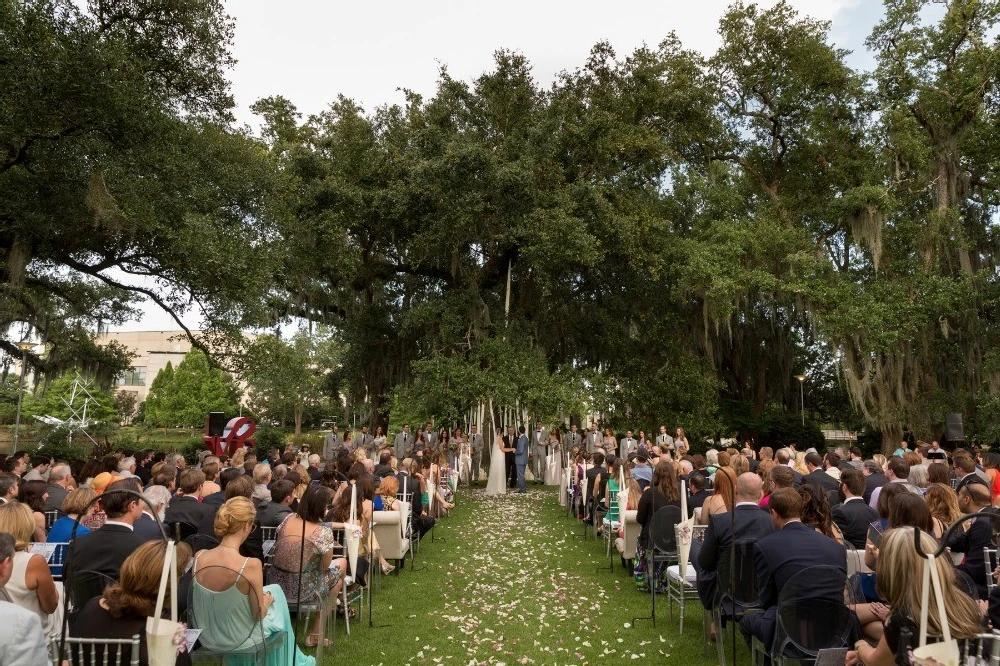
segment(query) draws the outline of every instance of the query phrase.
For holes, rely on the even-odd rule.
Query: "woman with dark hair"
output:
[[[888,532],[889,518],[889,508],[893,499],[905,493],[909,493],[904,484],[892,483],[883,486],[877,502],[877,510],[879,518],[870,524],[881,534]],[[878,554],[878,548],[869,538],[866,542],[865,557],[865,563],[871,570],[875,570]]]
[[[107,587],[99,597],[89,600],[71,626],[70,635],[80,638],[107,639],[128,639],[137,634],[140,638],[139,665],[144,666],[148,664],[146,629],[146,618],[154,615],[166,550],[166,541],[154,540],[143,544],[127,557],[120,568],[119,582]],[[73,663],[83,664],[90,663],[96,664],[105,663],[104,658],[111,660],[111,655],[104,655],[105,647],[98,645],[93,656],[80,647],[81,654],[74,654]],[[177,545],[175,567],[182,576],[191,555],[190,547],[184,542]],[[125,646],[114,663],[130,663],[130,647]],[[184,652],[177,655],[176,663],[181,666],[191,663],[190,655]],[[165,596],[165,606],[170,607],[170,594]],[[163,615],[169,618],[169,612]]]
[[[939,462],[932,462],[928,467],[928,484],[940,483],[950,487],[951,471],[947,464]]]
[[[296,605],[301,597],[304,603],[309,603],[317,597],[338,599],[347,567],[347,560],[341,557],[334,562],[332,550],[336,543],[332,529],[323,522],[331,496],[331,490],[321,485],[311,485],[300,500],[297,511],[287,516],[277,528],[271,572],[271,581],[279,585],[291,605]],[[306,643],[313,646],[317,645],[321,637],[320,617],[317,613],[315,626]],[[344,614],[344,607],[338,607],[338,613]],[[301,570],[301,596],[299,592]]]
[[[18,501],[28,506],[32,511],[35,524],[34,534],[32,540],[36,542],[46,542],[46,529],[44,512],[45,502],[48,498],[47,483],[41,480],[23,481],[19,483]]]
[[[892,498],[888,510],[888,528],[893,529],[901,527],[917,527],[926,533],[933,534],[934,528],[932,516],[926,502],[923,497],[907,491]]]
[[[680,506],[679,483],[674,465],[668,461],[661,461],[655,466],[651,483],[639,500],[637,512],[637,522],[642,526],[637,543],[635,563],[635,577],[641,591],[649,591],[653,585],[657,586],[656,592],[665,591],[664,580],[667,566],[666,562],[657,563],[653,572],[647,572],[646,552],[652,547],[649,531],[649,525],[655,512],[665,506]]]
[[[800,487],[798,491],[803,501],[803,510],[801,518],[802,523],[812,527],[819,533],[843,543],[843,536],[833,519],[826,491],[814,484],[807,484]]]

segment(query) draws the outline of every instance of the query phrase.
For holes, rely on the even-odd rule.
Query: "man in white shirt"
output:
[[[579,447],[583,442],[583,440],[576,424],[572,424],[569,431],[563,436],[562,449],[563,447],[562,458],[563,467],[568,462],[570,453],[573,447]]]
[[[633,435],[633,430],[629,429],[626,433],[626,437],[622,438],[619,443],[618,456],[624,460],[628,458],[629,454],[636,450],[637,441]]]
[[[119,472],[119,477],[136,477],[135,473],[137,465],[136,459],[133,457],[127,457],[129,458],[124,458],[120,461],[118,466]]]
[[[586,438],[586,449],[588,453],[592,453],[602,445],[602,437],[597,427],[594,423],[591,423],[589,431]]]
[[[7,601],[0,601],[0,663],[4,666],[39,666],[51,663],[47,652],[40,619],[37,614]],[[0,590],[8,582],[12,574],[15,548],[14,538],[9,533],[0,533]]]
[[[409,423],[404,424],[401,432],[396,434],[394,438],[393,445],[395,452],[395,457],[401,461],[405,457],[406,452],[413,442],[413,436],[410,432],[411,427]]]
[[[668,433],[667,428],[664,424],[659,427],[659,433],[656,439],[656,445],[660,447],[661,452],[674,451],[674,442],[672,437]]]

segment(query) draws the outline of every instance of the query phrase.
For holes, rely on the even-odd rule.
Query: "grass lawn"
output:
[[[633,616],[649,615],[650,597],[639,592],[616,561],[614,572],[595,568],[608,563],[602,541],[573,539],[572,534],[582,534],[582,523],[566,517],[553,488],[532,487],[527,495],[485,496],[482,490],[461,491],[453,514],[438,523],[433,544],[429,535],[423,540],[414,570],[385,578],[373,602],[375,628],[368,628],[368,617],[353,622],[351,637],[339,625],[336,644],[324,659],[327,664],[344,663],[392,666],[406,664],[614,664],[636,660],[685,664],[717,664],[714,647],[705,658],[702,634],[702,609],[696,600],[687,601],[684,636],[679,635],[676,604],[673,620],[668,619],[666,597],[659,597],[656,628],[647,619],[632,623]],[[742,641],[738,648],[742,664],[750,661]]]

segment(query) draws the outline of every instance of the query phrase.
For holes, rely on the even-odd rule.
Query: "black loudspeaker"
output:
[[[950,442],[964,442],[966,438],[964,432],[963,417],[961,413],[950,413],[946,415],[945,431],[945,435],[944,439]]]
[[[221,436],[224,431],[226,423],[226,418],[224,412],[210,412],[206,418],[206,435],[211,436]]]

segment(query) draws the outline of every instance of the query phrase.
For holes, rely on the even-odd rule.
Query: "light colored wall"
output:
[[[133,367],[146,367],[144,386],[122,385],[117,389],[136,392],[139,403],[146,399],[150,385],[157,374],[169,362],[176,367],[191,349],[191,342],[182,331],[174,330],[170,331],[154,331],[112,332],[102,333],[97,336],[97,344],[106,344],[111,341],[116,341],[135,353]]]

